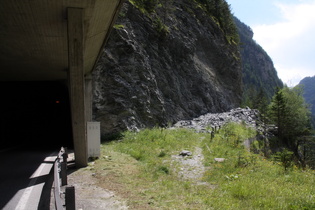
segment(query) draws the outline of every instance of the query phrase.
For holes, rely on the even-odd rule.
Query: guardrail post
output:
[[[68,186],[70,187],[66,187],[65,194],[66,206],[66,210],[75,210],[75,190],[74,186]]]
[[[60,170],[61,182],[62,186],[68,185],[67,184],[67,162],[68,154],[67,147],[63,147],[65,148],[62,148],[63,152],[61,155],[63,159],[64,160],[60,163],[61,165],[61,172]]]
[[[65,195],[65,205],[62,205],[61,195],[62,193],[60,187],[60,186],[64,186],[67,185],[67,160],[68,156],[67,149],[62,147],[58,155],[54,164],[54,188],[55,202],[55,206],[56,210],[61,210],[65,209],[62,207],[66,206],[66,210],[75,210],[75,191],[74,186],[67,186],[64,193]],[[61,182],[60,184],[60,180],[61,178]]]
[[[64,153],[62,155],[63,159],[63,163],[64,161],[67,165],[68,152],[67,147],[64,147]]]
[[[61,172],[60,170],[61,182],[62,186],[68,185],[67,184],[67,163],[65,162],[61,162]]]

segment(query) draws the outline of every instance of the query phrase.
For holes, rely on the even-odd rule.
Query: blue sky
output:
[[[315,60],[314,56],[315,48],[315,0],[226,0],[231,6],[232,13],[239,19],[247,25],[248,25],[254,30],[254,38],[264,49],[272,59],[280,79],[289,86],[293,86],[299,83],[299,81],[305,77],[315,75]]]

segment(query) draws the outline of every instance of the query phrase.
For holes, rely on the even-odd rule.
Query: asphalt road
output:
[[[49,202],[49,198],[45,198],[45,195],[42,194],[43,188],[47,188],[51,181],[51,176],[49,175],[58,151],[52,152],[54,151],[41,150],[35,149],[22,148],[10,150],[0,152],[0,209],[7,210],[22,210],[45,209],[46,202]],[[50,197],[50,193],[46,195]]]

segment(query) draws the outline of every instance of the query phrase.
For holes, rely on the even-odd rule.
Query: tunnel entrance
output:
[[[1,102],[0,107],[1,118],[0,123],[0,128],[1,148],[7,148],[20,145],[24,147],[28,147],[44,149],[58,149],[62,146],[73,148],[70,107],[69,102],[69,95],[67,86],[61,82],[54,82],[46,81],[44,82],[1,82],[0,85]]]

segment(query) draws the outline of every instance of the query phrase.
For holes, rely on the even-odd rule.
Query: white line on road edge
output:
[[[41,164],[34,174],[33,173],[33,177],[28,186],[24,191],[15,209],[16,210],[24,210],[28,203],[31,194],[34,188],[34,184],[36,183],[37,179],[38,176],[40,175],[46,164]]]
[[[30,178],[32,178],[32,179],[28,185],[28,186],[24,191],[15,209],[16,210],[25,210],[29,208],[26,208],[28,204],[30,204],[29,200],[36,183],[38,177],[40,176],[47,175],[42,173],[46,166],[52,166],[53,164],[42,163],[33,174]],[[54,154],[56,153],[52,153],[49,157],[49,160]],[[34,205],[34,209],[37,209],[37,205],[36,208]],[[48,171],[50,171],[51,167],[50,168]],[[47,157],[45,160],[48,159]],[[54,158],[56,158],[55,156]],[[38,206],[38,203],[37,204]]]

